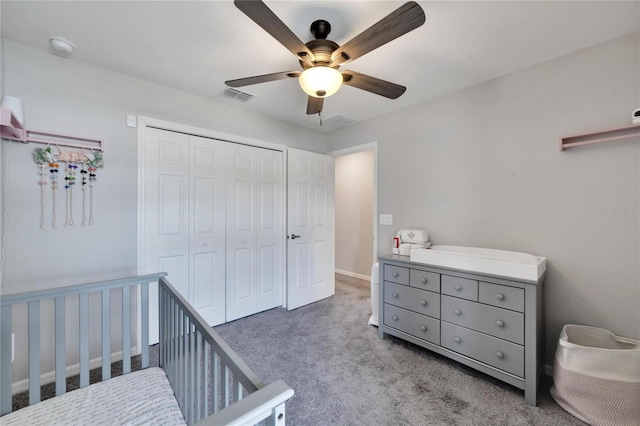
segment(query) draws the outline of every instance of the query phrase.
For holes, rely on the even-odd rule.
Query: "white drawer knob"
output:
[[[456,343],[460,343],[461,341],[461,337],[460,339],[457,335],[456,337],[455,335],[454,340]]]
[[[497,326],[500,327],[504,327],[504,322],[500,320],[497,320],[496,323]]]
[[[398,319],[399,318],[395,315],[393,315],[392,318],[394,321],[397,321]]]
[[[504,358],[504,354],[502,352],[498,351],[497,353],[496,351],[496,356],[501,359]]]
[[[396,278],[400,275],[396,272],[393,272],[392,275],[395,279]]]
[[[392,295],[395,299],[396,298],[398,297],[398,293],[394,292],[393,291]]]
[[[425,325],[421,325],[421,327],[420,327],[422,331],[427,331],[427,327]]]
[[[455,309],[454,312],[454,314],[459,316],[460,314],[461,316],[461,310],[457,309]]]
[[[420,301],[422,302],[420,302],[422,306],[426,306],[427,305],[427,301],[423,300]]]
[[[202,242],[204,243],[201,245],[206,246],[209,244],[207,242]]]
[[[503,294],[499,293],[497,295],[496,293],[496,298],[499,300],[504,300],[504,298],[505,298]]]
[[[423,278],[425,277],[421,278],[421,283],[426,284],[427,282],[427,278]]]
[[[461,290],[461,286],[459,285],[455,285],[454,288],[456,291],[460,291]]]

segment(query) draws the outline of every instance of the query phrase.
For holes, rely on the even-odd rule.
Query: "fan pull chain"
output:
[[[320,126],[324,125],[323,124],[322,117],[322,112],[321,110],[318,114],[320,119]]]

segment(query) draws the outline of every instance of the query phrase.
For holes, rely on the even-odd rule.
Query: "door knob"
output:
[[[293,239],[291,240],[302,237],[299,235],[294,234],[292,233],[290,237],[287,237]]]

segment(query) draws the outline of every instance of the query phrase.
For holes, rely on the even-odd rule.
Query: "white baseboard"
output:
[[[29,378],[12,383],[12,395],[29,390]],[[41,374],[40,379],[41,386],[46,384],[55,382],[55,370]],[[75,364],[66,367],[66,377],[71,377],[80,373],[80,364]],[[102,357],[100,357],[89,360],[89,370],[101,367],[102,365]],[[122,359],[122,350],[111,354],[111,363],[123,360]],[[138,355],[139,353],[134,345],[131,349],[132,356]]]
[[[368,281],[370,281],[371,277],[366,275],[358,274],[353,272],[336,269],[335,268],[335,273],[337,273],[351,277],[362,279]]]

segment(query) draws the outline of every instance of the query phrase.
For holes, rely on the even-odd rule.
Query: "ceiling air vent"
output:
[[[337,129],[337,128],[341,128],[349,125],[355,122],[356,120],[340,114],[335,114],[322,120],[322,125],[325,126]]]
[[[233,88],[227,87],[222,93],[223,96],[234,99],[241,102],[246,102],[253,98],[255,95],[250,94]]]

